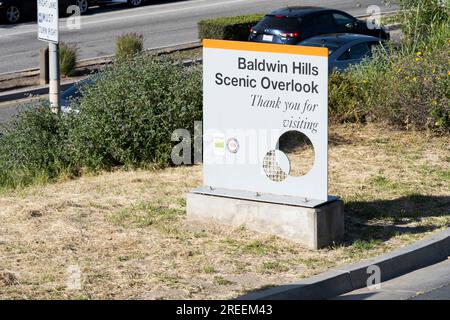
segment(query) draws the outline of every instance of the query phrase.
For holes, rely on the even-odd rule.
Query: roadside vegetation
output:
[[[404,41],[388,55],[381,50],[373,60],[343,73],[332,74],[330,81],[330,193],[342,196],[346,206],[346,237],[344,242],[319,251],[306,250],[289,241],[254,233],[243,228],[223,228],[213,225],[191,225],[185,219],[185,193],[201,184],[201,166],[170,167],[172,131],[182,128],[193,132],[194,121],[202,119],[202,74],[200,65],[184,67],[169,57],[161,58],[138,53],[136,39],[123,42],[123,55],[92,85],[85,88],[83,98],[72,105],[72,112],[58,115],[52,113],[46,104],[22,112],[0,132],[0,298],[14,299],[27,298],[73,299],[128,298],[144,299],[231,298],[260,287],[289,283],[330,269],[393,250],[450,226],[449,63],[449,16],[435,1],[400,1],[400,5],[410,9],[401,20],[405,33]],[[70,270],[80,270],[81,289],[69,290],[66,284]],[[223,26],[212,33],[224,34]],[[301,151],[296,160],[304,160]],[[177,57],[185,59],[185,52]]]
[[[437,0],[426,1],[416,0],[401,0],[396,2],[401,10],[398,14],[382,21],[383,25],[394,21],[402,25],[403,39],[398,45],[389,44],[387,48],[376,53],[374,59],[354,67],[343,73],[333,73],[330,77],[329,103],[331,120],[337,122],[357,122],[364,123],[372,121],[382,122],[401,128],[412,129],[424,129],[442,133],[450,131],[450,41],[450,19],[448,2]],[[261,19],[262,15],[251,15],[220,18],[201,21],[199,25],[199,38],[235,40],[247,40],[250,28]]]
[[[292,283],[303,278],[396,249],[450,226],[450,165],[448,137],[433,135],[424,131],[386,130],[382,124],[333,124],[330,128],[330,193],[340,195],[345,202],[346,224],[346,235],[344,243],[317,251],[304,249],[294,243],[270,236],[258,234],[242,228],[221,227],[216,225],[189,223],[185,217],[185,193],[202,184],[202,166],[172,167],[154,170],[117,170],[96,175],[85,174],[79,179],[1,193],[0,199],[0,299],[228,299],[261,287]],[[68,289],[66,283],[73,269],[79,270],[81,286],[77,291]]]
[[[198,24],[198,29],[199,39],[209,39],[230,40],[247,41],[251,28],[259,22],[263,18],[264,14],[252,14],[248,15],[244,15],[231,17],[226,17],[204,20],[200,21]]]
[[[63,177],[75,177],[86,171],[110,170],[117,167],[131,168],[165,166],[170,164],[172,146],[171,137],[173,131],[180,128],[192,130],[195,121],[201,119],[202,91],[201,68],[197,66],[183,67],[167,59],[163,61],[154,57],[139,55],[126,60],[102,73],[101,78],[95,84],[85,88],[83,99],[74,102],[71,113],[57,115],[52,113],[48,106],[44,105],[24,111],[1,130],[0,141],[0,188],[15,188],[22,187],[35,183],[45,183]]]
[[[77,59],[78,49],[76,46],[64,43],[60,43],[60,69],[61,73],[65,76],[71,76],[74,74],[77,62]]]
[[[45,183],[63,177],[76,177],[85,172],[108,170],[120,167],[131,168],[161,167],[170,165],[171,137],[173,130],[181,128],[192,131],[194,121],[201,119],[202,93],[201,66],[181,67],[169,57],[161,58],[138,53],[142,48],[142,36],[135,34],[127,34],[118,39],[117,63],[108,68],[97,83],[86,88],[82,100],[74,102],[72,114],[53,115],[46,105],[23,112],[3,130],[0,139],[0,188],[17,188],[36,183]],[[401,8],[410,10],[398,15],[406,34],[397,48],[389,48],[389,53],[380,50],[374,59],[355,67],[344,73],[333,73],[330,78],[329,107],[331,120],[337,123],[357,123],[378,122],[401,129],[423,129],[446,135],[450,128],[450,85],[449,44],[450,34],[448,8],[440,6],[438,1],[427,2],[407,0],[400,2]],[[200,32],[206,37],[236,32],[239,36],[259,19],[260,14],[204,21],[200,23]]]
[[[142,34],[134,33],[128,33],[118,37],[116,43],[116,59],[121,60],[127,59],[133,56],[142,52],[144,48],[143,43],[144,39]]]
[[[401,128],[412,129],[425,129],[443,133],[450,131],[450,21],[449,8],[444,6],[441,1],[434,1],[403,0],[398,2],[403,11],[395,17],[401,23],[404,36],[401,42],[395,47],[391,46],[384,50],[377,52],[374,59],[352,68],[348,72],[332,74],[330,80],[330,115],[333,120],[340,122],[362,122],[373,121],[384,122]]]

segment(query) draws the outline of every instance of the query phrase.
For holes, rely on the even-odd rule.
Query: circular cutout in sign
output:
[[[303,133],[299,131],[287,131],[279,138],[278,143],[278,149],[284,153],[288,157],[290,164],[290,168],[291,170],[289,175],[295,177],[299,177],[304,176],[310,172],[314,166],[315,158],[315,152],[314,147],[309,137]]]
[[[232,153],[236,154],[239,150],[239,143],[237,139],[235,138],[229,138],[227,142],[227,148],[230,153]]]

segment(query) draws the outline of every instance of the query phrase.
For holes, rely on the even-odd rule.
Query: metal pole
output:
[[[49,84],[49,71],[48,67],[49,63],[48,46],[47,47],[41,48],[40,51],[40,77],[39,75],[41,85]]]
[[[59,44],[49,42],[49,77],[50,81],[49,86],[49,98],[51,110],[55,113],[60,113],[60,75],[59,52]]]

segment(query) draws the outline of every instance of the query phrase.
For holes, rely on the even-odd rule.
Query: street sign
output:
[[[265,194],[299,197],[325,202],[329,201],[328,192],[328,49],[322,48],[215,40],[203,40],[204,90],[203,118],[204,122],[204,185],[214,189],[234,190],[238,192],[253,192],[258,195]],[[281,136],[292,132],[302,134],[308,138],[314,149],[314,163],[308,172],[301,176],[293,175],[289,158],[279,147]]]
[[[38,27],[38,39],[44,41],[55,43],[59,43],[59,28],[58,24],[59,20],[59,15],[58,0],[37,0],[38,16],[37,15]]]

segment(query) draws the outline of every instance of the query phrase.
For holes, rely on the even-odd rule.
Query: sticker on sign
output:
[[[59,43],[59,29],[58,25],[59,17],[59,13],[58,0],[37,0],[37,4],[38,10],[37,9],[38,32],[38,39],[44,41]]]

